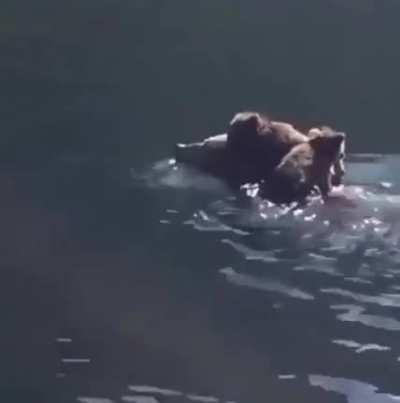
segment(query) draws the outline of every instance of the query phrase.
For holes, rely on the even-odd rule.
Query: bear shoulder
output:
[[[329,134],[316,134],[307,142],[299,144],[291,149],[289,153],[285,155],[280,163],[275,169],[272,174],[261,187],[260,192],[261,197],[264,197],[278,203],[289,203],[295,201],[303,201],[312,191],[316,186],[322,195],[327,196],[332,187],[331,179],[332,179],[331,167],[339,156],[341,145],[345,139],[344,134],[334,132]]]
[[[293,146],[297,144],[303,143],[308,141],[308,137],[304,134],[298,130],[292,125],[288,123],[284,122],[276,121],[271,121],[270,126],[271,130],[275,132],[275,135],[278,141],[288,145]]]

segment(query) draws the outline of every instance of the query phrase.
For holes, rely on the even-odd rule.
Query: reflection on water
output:
[[[129,390],[134,392],[141,393],[150,393],[159,394],[165,396],[181,396],[183,393],[179,391],[152,386],[142,385],[129,385]]]
[[[308,377],[309,384],[313,387],[318,387],[328,392],[333,392],[345,396],[347,403],[394,403],[400,401],[400,396],[380,392],[377,387],[360,381],[350,379],[311,374]],[[129,389],[134,392],[143,393],[145,394],[125,395],[121,396],[120,400],[124,402],[145,403],[154,403],[162,401],[171,402],[180,401],[208,403],[216,403],[222,401],[218,398],[213,396],[204,396],[169,390],[151,386],[130,386]],[[80,397],[76,400],[81,403],[113,403],[112,400],[106,398],[84,397]],[[296,380],[295,374],[288,374],[286,375],[279,375],[279,380]],[[231,401],[224,402],[225,403],[236,403]],[[179,400],[174,400],[177,396]]]
[[[321,289],[320,291],[324,293],[333,294],[355,300],[362,303],[368,303],[375,304],[383,306],[395,307],[400,308],[399,294],[384,294],[381,296],[370,296],[352,292],[348,290],[340,289]]]
[[[151,396],[142,396],[138,395],[136,396],[122,396],[121,399],[123,402],[142,403],[158,403],[158,400]]]
[[[277,251],[271,250],[273,251],[260,251],[254,250],[244,245],[229,239],[222,239],[221,242],[225,244],[229,245],[235,250],[242,254],[246,260],[254,260],[261,261],[265,263],[275,263],[283,260],[275,256]]]
[[[176,166],[171,162],[158,164],[140,178],[156,189],[174,188],[185,198],[189,192],[208,192],[208,198],[201,199],[201,208],[179,210],[181,225],[189,225],[197,232],[211,231],[227,255],[225,268],[218,270],[229,284],[263,293],[271,307],[286,315],[304,317],[304,322],[295,327],[297,334],[307,333],[307,325],[317,330],[320,343],[326,338],[325,351],[352,354],[352,361],[369,354],[379,354],[386,364],[394,367],[396,361],[391,352],[399,348],[397,339],[388,334],[400,332],[400,297],[398,293],[400,268],[400,188],[395,173],[400,167],[399,158],[391,157],[354,155],[349,157],[348,182],[344,188],[335,190],[333,199],[325,205],[315,198],[307,207],[300,209],[282,208],[253,198],[243,201],[232,196],[214,180],[207,185],[206,178]],[[393,395],[376,392],[377,388],[364,383],[344,379],[309,375],[311,385],[345,394],[349,402],[384,402],[398,399]],[[296,374],[287,375],[277,374],[279,380],[296,379]],[[327,323],[331,330],[324,334],[322,322]],[[305,305],[287,304],[295,300],[304,301]],[[312,319],[308,316],[307,311],[319,313]],[[323,365],[329,373],[329,362],[325,360]],[[302,371],[313,371],[306,364]],[[196,206],[196,198],[190,202]],[[301,348],[308,349],[304,343]]]
[[[387,402],[400,395],[398,380],[400,348],[400,189],[392,170],[397,166],[396,157],[369,159],[363,169],[380,165],[372,180],[357,168],[358,161],[349,162],[349,181],[343,189],[338,189],[332,203],[323,204],[317,199],[303,209],[284,209],[253,199],[238,198],[218,183],[197,173],[187,172],[165,161],[127,179],[122,167],[63,162],[30,176],[0,176],[3,191],[0,212],[3,225],[0,233],[4,255],[1,281],[4,307],[12,307],[12,315],[4,313],[4,344],[10,346],[20,345],[20,352],[9,348],[0,364],[5,377],[7,402],[21,401],[69,403],[168,402],[236,403],[279,401],[302,403],[327,402]]]
[[[235,272],[232,268],[228,268],[224,269],[221,269],[220,272],[225,275],[228,281],[236,285],[252,288],[265,291],[281,293],[292,298],[295,298],[307,300],[313,300],[314,296],[298,289],[281,283],[277,281],[254,277],[254,276],[239,273]]]
[[[309,375],[309,381],[311,385],[320,387],[327,391],[332,391],[346,396],[348,403],[392,403],[400,401],[400,396],[397,396],[389,394],[381,393],[378,388],[370,384],[348,379],[331,377],[318,375]]]
[[[364,307],[356,305],[332,305],[331,307],[333,310],[346,311],[345,313],[338,314],[337,317],[338,320],[346,322],[357,322],[366,326],[391,331],[400,331],[400,321],[393,318],[379,315],[365,314],[366,309]]]
[[[167,403],[182,402],[218,403],[218,402],[225,403],[237,403],[233,401],[224,401],[214,396],[208,396],[191,393],[186,393],[182,391],[168,389],[155,386],[143,385],[129,385],[128,388],[130,394],[121,395],[120,400],[124,402],[145,403],[153,403],[162,401]],[[108,403],[112,401],[106,398],[86,397],[79,397],[77,400],[82,403]],[[282,376],[282,379],[292,379],[291,375],[287,376]]]
[[[81,403],[113,403],[113,401],[109,399],[105,398],[87,397],[78,397],[77,401]]]
[[[338,340],[332,340],[333,343],[347,347],[351,349],[354,349],[355,353],[359,354],[368,351],[389,351],[391,348],[387,346],[383,346],[376,344],[361,344],[355,341],[351,340],[342,340],[336,339]]]
[[[195,141],[224,128],[234,112],[243,108],[268,109],[272,115],[305,126],[328,121],[349,133],[350,147],[361,150],[398,151],[398,124],[400,4],[398,0],[259,1],[73,0],[64,2],[4,0],[0,20],[0,47],[2,75],[0,173],[0,296],[1,317],[0,403],[177,403],[181,402],[262,403],[342,403],[359,395],[362,402],[381,402],[399,395],[399,243],[400,158],[396,156],[364,155],[350,156],[346,187],[337,191],[346,197],[324,206],[316,200],[307,208],[293,211],[233,196],[221,183],[192,171],[176,168],[171,160],[157,162],[142,174],[143,165],[167,155],[176,141]],[[320,374],[320,386],[309,384],[309,374]]]

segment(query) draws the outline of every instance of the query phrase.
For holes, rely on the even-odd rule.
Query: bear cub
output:
[[[346,141],[342,141],[340,148],[339,157],[336,162],[332,165],[331,169],[332,179],[332,185],[337,186],[341,185],[346,172],[344,160],[345,160],[346,145]],[[317,135],[329,135],[329,133],[336,133],[333,129],[327,126],[323,126],[319,128],[315,127],[309,130],[308,135],[309,139]]]
[[[312,193],[313,189],[317,188],[324,199],[328,195],[332,188],[332,179],[334,175],[333,167],[339,163],[341,159],[341,155],[346,137],[344,133],[334,131],[328,128],[322,128],[310,134],[309,141],[300,144],[296,146],[286,155],[268,178],[260,184],[259,196],[278,204],[285,203],[290,203],[294,201],[304,202],[308,196]]]

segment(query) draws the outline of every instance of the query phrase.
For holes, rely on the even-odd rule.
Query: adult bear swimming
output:
[[[292,148],[309,140],[309,136],[318,133],[324,136],[330,128],[312,128],[307,135],[294,128],[291,124],[272,120],[267,117],[256,112],[240,112],[235,115],[229,125],[226,133],[207,138],[201,142],[188,144],[177,144],[175,148],[175,158],[178,163],[186,163],[206,173],[222,179],[232,187],[237,188],[246,183],[258,183],[267,178],[278,165],[282,159]],[[344,156],[344,143],[341,157],[332,168],[332,181],[334,185],[340,184],[345,173],[343,160]]]
[[[237,188],[246,183],[256,183],[268,176],[286,154],[296,145],[308,141],[308,137],[297,130],[291,125],[287,123],[274,121],[256,112],[240,112],[235,115],[229,125],[226,133],[208,138],[201,142],[188,144],[177,144],[175,148],[175,158],[178,163],[185,163],[195,167],[204,172],[220,178],[227,182],[230,186]]]

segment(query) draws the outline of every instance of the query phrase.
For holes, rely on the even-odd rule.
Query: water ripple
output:
[[[374,296],[357,293],[348,290],[337,288],[327,288],[319,290],[324,293],[332,294],[349,298],[357,301],[363,303],[370,303],[388,307],[400,307],[400,294],[383,294],[380,296]]]
[[[153,386],[143,385],[129,385],[128,388],[131,391],[138,393],[148,393],[159,394],[165,396],[181,396],[183,393],[179,391],[170,389],[161,388]]]
[[[214,403],[219,402],[219,399],[213,396],[206,396],[191,394],[186,395],[186,397],[192,401],[206,403]]]
[[[77,400],[78,402],[83,403],[115,403],[111,400],[106,398],[92,397],[78,397]]]
[[[329,392],[334,392],[346,396],[348,403],[394,403],[400,401],[400,396],[393,395],[379,392],[377,387],[366,383],[355,380],[343,378],[338,378],[320,375],[308,375],[310,386],[319,387]]]
[[[312,373],[317,368],[330,368],[329,360],[322,354],[320,358],[311,353],[315,348],[310,334],[316,334],[332,350],[326,355],[345,349],[346,356],[360,361],[369,359],[374,354],[386,358],[385,354],[391,358],[391,365],[397,367],[398,345],[396,332],[400,331],[400,205],[400,184],[397,177],[400,166],[400,159],[381,156],[349,156],[346,186],[335,188],[328,202],[322,202],[320,198],[312,198],[307,206],[299,208],[293,205],[284,207],[257,199],[253,187],[248,187],[247,192],[251,197],[232,195],[210,178],[176,167],[172,161],[159,163],[141,179],[154,189],[169,187],[174,188],[174,200],[168,200],[168,210],[163,206],[161,213],[165,224],[175,217],[174,223],[182,217],[190,217],[184,223],[194,230],[209,233],[201,235],[213,242],[222,243],[219,258],[225,260],[219,272],[229,284],[273,296],[271,304],[277,311],[277,316],[287,315],[302,323],[289,331],[299,332],[299,355],[303,349],[307,359],[293,364],[300,365],[303,372]],[[344,395],[350,403],[387,403],[400,400],[397,396],[378,392],[377,387],[350,379],[310,375],[310,384]],[[220,398],[145,386],[136,386],[129,389],[138,395],[124,397],[138,403],[140,396],[149,395],[165,400],[178,395],[180,399],[214,403]],[[274,380],[295,379],[290,385],[297,383],[296,375],[292,375],[288,364],[286,372],[275,371]],[[308,302],[304,304],[276,301],[276,294],[283,296],[287,301]],[[251,304],[252,293],[237,293]],[[194,193],[193,203],[185,203],[190,192]],[[367,367],[371,380],[374,376],[374,366]],[[207,191],[200,201],[199,194],[193,190]],[[276,325],[271,318],[270,328]],[[278,309],[285,305],[284,313]],[[216,266],[212,259],[210,265]]]
[[[249,233],[245,231],[235,228],[223,223],[220,221],[209,215],[205,211],[200,210],[199,212],[193,214],[193,218],[188,220],[183,223],[186,225],[190,225],[194,228],[199,231],[224,232],[231,232],[238,235],[248,235]]]
[[[282,262],[286,259],[279,258],[275,256],[275,250],[267,251],[261,251],[255,250],[240,243],[227,239],[222,239],[221,242],[225,244],[229,245],[235,250],[243,255],[246,260],[254,260],[261,261],[267,263],[273,263]]]
[[[230,267],[219,270],[226,278],[230,282],[236,285],[241,286],[247,287],[259,290],[279,293],[289,297],[298,299],[307,300],[313,300],[314,296],[297,288],[288,286],[284,284],[279,281],[274,280],[270,280],[263,278],[259,278],[246,274],[242,274],[237,272]]]
[[[354,349],[357,354],[359,354],[368,351],[388,351],[392,349],[390,347],[377,344],[373,343],[366,344],[362,344],[352,340],[334,339],[332,343],[350,348],[350,349]]]
[[[368,314],[362,313],[366,310],[363,307],[355,305],[332,305],[330,309],[337,310],[344,310],[348,312],[342,313],[337,315],[337,319],[341,321],[348,322],[357,322],[369,327],[391,331],[400,331],[400,321],[390,317],[388,317]]]
[[[152,396],[142,395],[128,396],[130,395],[125,395],[121,397],[121,399],[123,402],[134,403],[159,403],[159,402],[156,398]]]

